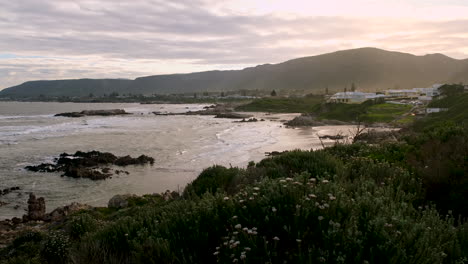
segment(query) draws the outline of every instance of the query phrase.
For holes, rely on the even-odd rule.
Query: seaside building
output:
[[[368,100],[371,100],[385,97],[385,95],[381,94],[372,93],[354,92],[339,92],[330,97],[329,102],[338,103],[361,103]]]
[[[433,97],[441,95],[440,94],[439,88],[443,86],[443,84],[435,84],[430,87],[426,88],[418,88],[399,90],[386,90],[385,93],[386,96],[392,98],[416,98],[421,101],[428,101],[432,100]]]
[[[426,108],[426,113],[428,114],[433,113],[437,113],[445,111],[448,111],[448,108]]]

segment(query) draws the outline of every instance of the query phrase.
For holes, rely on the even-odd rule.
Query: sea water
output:
[[[274,115],[256,114],[258,118],[266,118],[264,122],[250,122],[240,123],[230,119],[219,119],[212,116],[180,115],[161,116],[152,114],[153,111],[179,113],[204,109],[204,105],[160,104],[74,103],[20,102],[0,102],[0,189],[18,186],[22,189],[0,197],[0,201],[8,203],[0,207],[0,219],[23,215],[27,207],[28,192],[32,192],[46,200],[47,211],[74,202],[85,203],[96,206],[105,206],[112,195],[128,193],[136,194],[159,193],[168,190],[181,190],[205,168],[214,165],[245,167],[250,160],[258,161],[265,157],[264,152],[271,151],[320,148],[321,144],[317,136],[320,130],[324,131],[329,130],[334,133],[339,128],[346,134],[348,127],[331,127],[296,129],[285,128],[282,123],[283,119],[291,119],[292,115]],[[73,153],[79,150],[84,151],[97,150],[103,152],[110,152],[118,156],[130,155],[134,157],[144,154],[155,158],[154,166],[130,166],[122,168],[130,173],[115,175],[109,179],[99,181],[61,177],[60,173],[37,173],[26,171],[23,167],[51,161],[63,152]],[[98,116],[74,118],[62,117],[54,117],[56,113],[87,110],[94,109],[123,109],[132,115],[102,117]]]

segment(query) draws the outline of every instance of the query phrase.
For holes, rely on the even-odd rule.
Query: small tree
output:
[[[329,89],[327,85],[325,89],[325,94],[328,95],[329,93]]]
[[[273,96],[277,96],[277,94],[275,90],[273,90],[270,95]]]
[[[346,94],[347,91],[347,87],[345,86],[344,91]]]
[[[354,83],[352,83],[351,87],[351,91],[354,92],[356,91],[356,87]]]

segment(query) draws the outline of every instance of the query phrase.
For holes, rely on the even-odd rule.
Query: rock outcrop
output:
[[[239,119],[243,119],[247,118],[252,117],[252,115],[246,114],[237,113],[233,112],[227,112],[225,113],[221,113],[216,115],[215,118],[222,118]]]
[[[91,206],[74,202],[69,205],[64,206],[56,208],[50,213],[44,216],[44,221],[49,221],[56,222],[64,220],[67,216],[75,212],[82,210],[86,210],[92,208]]]
[[[43,197],[37,198],[36,197],[33,193],[31,193],[28,200],[28,212],[23,219],[26,220],[43,220],[45,215],[46,209],[45,201]]]
[[[135,197],[135,195],[125,194],[121,195],[116,195],[111,198],[108,203],[108,208],[114,208],[118,209],[127,207],[129,203],[128,204],[128,199],[134,197]]]
[[[314,116],[310,114],[301,114],[301,115],[294,118],[284,123],[284,125],[293,127],[310,126],[318,126],[337,125],[348,125],[351,123],[336,120],[332,120],[324,119],[319,120]]]
[[[61,154],[58,158],[55,159],[55,163],[43,163],[36,166],[26,166],[25,169],[35,172],[63,172],[62,176],[66,176],[76,178],[88,178],[92,180],[101,180],[112,176],[111,169],[109,168],[98,169],[99,166],[108,165],[113,165],[120,166],[154,164],[154,158],[144,155],[142,155],[136,158],[129,156],[118,157],[111,153],[107,152],[92,151],[88,152],[77,151],[76,153],[72,155],[65,153]]]
[[[94,116],[104,116],[123,115],[127,115],[131,114],[122,109],[111,109],[109,110],[86,110],[79,112],[69,112],[56,114],[55,116],[72,117],[77,118],[75,117]]]

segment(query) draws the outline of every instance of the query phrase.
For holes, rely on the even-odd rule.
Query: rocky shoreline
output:
[[[101,167],[112,165],[123,167],[130,165],[143,165],[147,164],[154,165],[154,158],[144,155],[134,158],[127,156],[118,157],[111,153],[107,152],[92,151],[88,152],[77,151],[75,154],[62,153],[59,157],[54,160],[54,163],[44,163],[34,166],[26,166],[24,169],[35,172],[63,172],[62,176],[66,176],[76,178],[87,178],[93,180],[102,180],[111,177],[113,173],[117,174],[124,173],[128,174],[128,171],[118,170],[113,170],[107,167]]]
[[[94,207],[86,204],[76,203],[75,202],[68,205],[59,207],[48,213],[46,213],[46,203],[44,197],[39,197],[37,198],[35,194],[31,193],[29,195],[27,213],[20,218],[14,217],[11,219],[0,220],[0,249],[10,245],[12,241],[20,235],[30,231],[36,231],[47,230],[67,220],[67,217],[80,211],[91,210],[97,210],[103,207]],[[166,201],[177,199],[181,196],[178,192],[168,190],[163,193],[157,193],[149,195],[140,196],[127,194],[113,196],[109,201],[107,208],[117,210],[124,208],[129,207],[131,200],[143,200],[160,199]]]
[[[74,118],[88,116],[104,116],[125,115],[131,115],[131,113],[129,113],[122,109],[111,109],[109,110],[84,110],[80,112],[68,112],[56,114],[55,116],[70,117]]]
[[[319,120],[315,117],[309,114],[301,114],[301,115],[294,118],[284,123],[284,125],[292,127],[314,126],[318,126],[337,125],[349,125],[354,123],[340,121],[336,120],[330,120],[322,119],[324,120]]]
[[[239,119],[243,119],[253,117],[251,116],[253,115],[234,112],[233,108],[227,106],[222,104],[215,104],[217,105],[206,106],[203,110],[195,111],[190,111],[182,113],[177,113],[157,112],[153,112],[153,114],[158,115],[166,116],[177,115],[210,115],[215,117],[216,118],[222,118]]]

